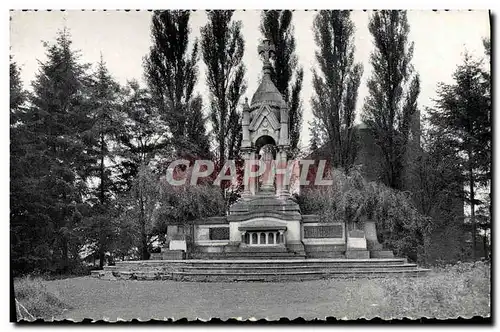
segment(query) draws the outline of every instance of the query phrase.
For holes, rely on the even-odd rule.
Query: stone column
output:
[[[281,145],[277,153],[276,164],[276,173],[280,174],[276,176],[277,190],[277,195],[282,198],[286,198],[290,196],[289,187],[290,175],[288,175],[287,153],[287,149]]]
[[[243,181],[244,189],[243,187],[242,198],[246,199],[252,196],[255,191],[253,187],[255,183],[254,179],[249,179],[249,182]],[[248,163],[255,158],[255,153],[253,149],[247,148],[242,151],[242,158],[244,161],[244,172],[247,172],[246,165]]]

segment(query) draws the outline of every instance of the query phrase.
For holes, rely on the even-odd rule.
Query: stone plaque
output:
[[[343,229],[342,225],[322,225],[320,226],[304,226],[304,238],[342,238],[343,233]]]
[[[209,239],[212,240],[229,240],[229,228],[227,227],[213,227],[215,228],[210,228],[209,233]]]

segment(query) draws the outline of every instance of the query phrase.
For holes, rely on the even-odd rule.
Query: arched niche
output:
[[[260,149],[266,145],[271,145],[275,147],[277,145],[275,140],[272,136],[266,135],[262,135],[256,139],[254,144],[256,153],[258,154],[260,150]]]

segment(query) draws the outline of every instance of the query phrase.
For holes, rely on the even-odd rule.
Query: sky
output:
[[[71,32],[74,49],[79,50],[83,62],[96,64],[102,55],[112,75],[122,84],[132,79],[142,80],[143,75],[142,60],[147,53],[151,44],[150,32],[151,12],[145,11],[36,11],[11,11],[10,38],[11,54],[22,70],[21,77],[28,90],[38,70],[39,62],[46,59],[43,42],[53,42],[58,30],[66,26]],[[488,11],[432,11],[416,10],[408,12],[410,31],[409,39],[414,42],[414,54],[412,63],[421,80],[421,91],[418,101],[421,110],[434,105],[433,101],[436,97],[436,88],[439,82],[452,83],[453,72],[463,59],[464,50],[478,58],[483,57],[484,53],[482,38],[491,36]],[[315,54],[316,46],[314,42],[312,27],[315,11],[296,10],[293,14],[298,60],[298,64],[304,68],[304,82],[302,92],[304,115],[301,142],[303,147],[308,146],[309,136],[308,122],[312,119],[310,101],[313,94],[312,83],[312,69],[316,67]],[[244,96],[250,100],[259,83],[262,65],[257,53],[257,47],[262,37],[259,30],[260,18],[260,11],[255,10],[235,11],[233,20],[241,20],[243,25],[242,31],[245,42],[245,52],[243,60],[247,69],[246,80],[248,88]],[[373,47],[372,38],[368,30],[370,11],[351,11],[351,17],[356,27],[355,38],[355,62],[361,62],[364,68],[357,104],[357,122],[367,93],[366,84],[371,72],[369,57]],[[200,28],[207,22],[205,10],[197,10],[192,13],[190,22],[191,38],[200,37]],[[205,68],[202,60],[200,60],[200,75],[196,89],[203,95],[207,95],[204,72]]]

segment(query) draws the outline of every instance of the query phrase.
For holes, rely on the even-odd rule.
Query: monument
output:
[[[395,258],[392,251],[384,250],[377,239],[375,222],[365,219],[361,226],[351,222],[330,220],[322,222],[318,215],[304,215],[290,193],[289,185],[282,171],[287,162],[287,151],[290,147],[288,106],[271,80],[271,60],[274,49],[267,39],[257,49],[263,60],[262,80],[250,103],[244,102],[242,112],[242,157],[247,161],[245,173],[253,172],[252,163],[266,165],[266,172],[259,178],[249,176],[244,179],[242,197],[230,207],[227,215],[196,220],[188,235],[193,238],[186,247],[186,237],[174,226],[175,232],[168,234],[169,244],[158,253],[152,253],[150,260],[117,262],[115,266],[107,266],[102,270],[91,271],[93,276],[113,280],[117,279],[199,281],[284,281],[353,276],[378,276],[397,275],[416,276],[425,275],[429,270],[421,269],[402,258]]]
[[[249,257],[258,258],[350,258],[393,257],[391,252],[382,250],[376,238],[375,225],[368,222],[368,234],[352,225],[334,221],[321,223],[317,215],[302,215],[299,205],[292,197],[283,170],[286,169],[288,152],[290,146],[288,106],[271,79],[271,59],[274,53],[274,47],[269,40],[264,40],[258,48],[258,52],[263,62],[261,81],[249,104],[246,100],[242,107],[242,135],[241,156],[246,161],[261,161],[267,171],[258,179],[245,177],[241,198],[231,206],[227,216],[207,218],[196,222],[193,234],[193,247],[187,257],[204,259]],[[153,259],[168,259],[186,256],[173,254],[170,249],[153,255]],[[245,169],[246,175],[252,169]],[[369,249],[373,251],[371,255]]]

